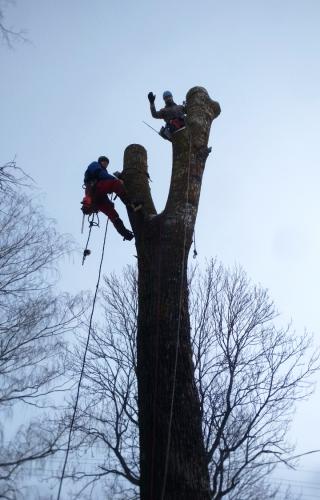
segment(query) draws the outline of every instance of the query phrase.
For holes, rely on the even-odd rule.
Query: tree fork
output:
[[[124,152],[124,180],[130,196],[144,202],[144,213],[128,214],[135,235],[138,261],[138,282],[139,302],[137,344],[137,367],[140,446],[140,488],[141,500],[210,500],[210,493],[207,460],[204,449],[199,399],[194,377],[190,336],[190,324],[188,306],[187,263],[198,207],[203,172],[209,151],[208,140],[212,121],[220,112],[220,104],[211,100],[206,90],[200,87],[193,87],[187,94],[187,112],[186,129],[175,134],[172,141],[173,155],[172,175],[168,197],[164,211],[160,215],[156,213],[149,186],[146,149],[139,145],[129,145]]]

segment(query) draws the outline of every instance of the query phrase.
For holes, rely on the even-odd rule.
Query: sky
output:
[[[28,43],[16,43],[12,50],[0,44],[1,79],[0,164],[16,158],[17,162],[37,183],[38,195],[48,215],[56,219],[59,230],[73,236],[81,252],[62,263],[60,287],[71,292],[94,288],[97,274],[103,234],[103,229],[94,231],[90,245],[92,254],[81,268],[81,253],[88,233],[81,235],[81,218],[82,180],[85,167],[103,153],[110,158],[109,171],[122,170],[124,148],[131,143],[141,143],[147,150],[152,193],[158,212],[164,208],[169,186],[171,170],[171,146],[141,122],[146,121],[159,130],[162,124],[150,116],[147,94],[150,90],[156,94],[156,107],[162,106],[162,91],[171,90],[177,103],[181,103],[189,89],[196,85],[205,87],[213,99],[219,101],[223,113],[213,123],[209,144],[213,149],[206,166],[196,228],[196,238],[199,266],[211,257],[216,257],[228,266],[240,263],[253,281],[269,289],[285,325],[290,320],[298,334],[305,330],[314,333],[316,346],[320,346],[319,292],[320,272],[319,188],[320,44],[320,2],[316,0],[188,0],[171,2],[111,0],[18,0],[5,9],[7,25],[27,31]],[[297,453],[320,447],[318,424],[320,392],[320,386],[310,400],[299,405],[290,436],[297,443]],[[127,264],[135,264],[135,242],[124,242],[111,226],[109,230],[104,273],[118,272]],[[302,488],[303,498],[316,498],[320,485],[315,478],[320,466],[320,453],[301,460],[298,472],[289,477],[284,469],[277,475]],[[118,200],[117,207],[124,222],[128,222],[125,210]]]

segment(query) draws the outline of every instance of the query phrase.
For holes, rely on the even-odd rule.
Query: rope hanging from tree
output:
[[[88,216],[89,226],[89,231],[87,240],[85,248],[83,252],[82,266],[84,264],[86,257],[90,255],[91,253],[92,252],[88,249],[89,239],[90,241],[92,227],[100,227],[100,223],[98,213],[95,213],[95,212]],[[95,221],[95,216],[97,217],[97,221]]]
[[[60,500],[61,491],[63,482],[70,449],[72,433],[74,423],[79,399],[81,384],[84,372],[85,365],[88,348],[91,334],[93,317],[100,281],[105,248],[106,239],[109,219],[107,219],[105,230],[102,250],[97,281],[96,286],[92,307],[89,324],[89,326],[85,349],[82,362],[81,371],[78,383],[76,397],[70,426],[68,440],[64,462],[58,490],[57,500]],[[88,245],[92,227],[98,223],[92,223],[89,227],[89,234],[87,244]]]

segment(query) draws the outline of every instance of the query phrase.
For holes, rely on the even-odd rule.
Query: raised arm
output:
[[[158,111],[156,111],[155,104],[154,104],[156,96],[151,92],[149,92],[148,95],[148,99],[150,103],[150,108],[151,114],[154,118],[161,119],[163,118],[163,115],[162,110]]]

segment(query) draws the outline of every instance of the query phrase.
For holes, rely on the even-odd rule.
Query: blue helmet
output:
[[[163,92],[163,99],[165,99],[167,97],[173,97],[171,92],[167,90]]]

